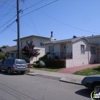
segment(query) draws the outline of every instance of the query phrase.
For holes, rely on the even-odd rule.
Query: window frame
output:
[[[54,53],[54,46],[49,46],[49,51],[50,53]]]
[[[91,54],[95,55],[96,53],[96,47],[94,46],[90,46],[90,50]]]
[[[80,48],[81,50],[81,54],[85,54],[85,45],[81,44]]]

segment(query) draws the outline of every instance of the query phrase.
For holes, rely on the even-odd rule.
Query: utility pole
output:
[[[19,0],[17,0],[17,21],[16,19],[17,23],[17,53],[18,53],[17,57],[19,60],[20,56],[20,23],[19,12],[20,14],[19,5]]]

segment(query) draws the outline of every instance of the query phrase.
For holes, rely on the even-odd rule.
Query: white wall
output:
[[[23,48],[26,44],[27,39],[29,41],[31,41],[32,39],[33,43],[34,45],[35,43],[35,47],[39,47],[44,48],[46,47],[40,45],[40,41],[43,40],[41,41],[46,42],[50,40],[45,38],[39,37],[30,37],[32,38],[28,38],[22,39],[20,41],[20,49]],[[22,42],[22,48],[21,46],[21,41]]]
[[[73,42],[72,48],[73,46],[73,58],[71,59],[67,59],[66,62],[66,67],[68,68],[69,67],[73,67],[78,66],[90,64],[95,62],[93,61],[97,61],[97,54],[91,54],[90,50],[90,46],[94,46],[95,45],[91,45],[86,42],[86,40],[82,39],[80,40],[79,40],[74,43]],[[84,45],[85,47],[85,54],[81,54],[81,47],[79,46]]]
[[[77,41],[72,44],[72,52],[73,50],[72,55],[73,55],[72,59],[67,60],[66,63],[66,67],[72,67],[76,66],[85,65],[89,63],[88,51],[89,47],[88,49],[88,42],[87,44],[86,40],[82,39]],[[81,45],[84,45],[85,47],[85,54],[81,54]]]
[[[30,58],[30,63],[34,63],[32,62],[36,61],[41,57],[45,55],[45,46],[41,45],[40,46],[40,41],[46,42],[50,40],[49,39],[40,37],[30,37],[32,38],[28,38],[22,39],[20,41],[20,49],[22,49],[26,44],[27,39],[29,41],[31,41],[32,39],[34,46],[35,44],[35,48],[33,49],[41,49],[39,51],[40,55],[38,57],[34,57]],[[22,43],[22,48],[21,45],[21,41]]]
[[[41,54],[36,57],[34,57],[30,58],[30,63],[32,63],[36,61],[41,57],[45,55],[45,48],[39,48],[35,47],[35,49],[40,49],[39,52]]]
[[[89,47],[88,49],[89,46],[86,40],[82,39],[80,40],[79,40],[74,43],[73,44],[73,56],[74,64],[77,65],[84,65],[88,64],[89,60],[88,53]],[[85,54],[82,54],[81,51],[81,45],[84,45],[85,47]]]
[[[60,49],[60,44],[45,44],[45,48],[46,52],[45,50],[46,53],[49,52],[49,46],[54,46],[54,52],[56,53],[57,52],[61,52]]]

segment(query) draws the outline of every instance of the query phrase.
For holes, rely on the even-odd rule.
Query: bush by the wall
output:
[[[57,60],[47,59],[43,59],[43,61],[46,65],[46,67],[51,68],[65,68],[66,67],[65,60]]]

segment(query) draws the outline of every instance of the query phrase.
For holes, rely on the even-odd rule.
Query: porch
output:
[[[72,59],[72,53],[68,52],[70,53],[62,52],[53,52],[55,53],[50,53],[48,56],[48,58],[55,59]]]

